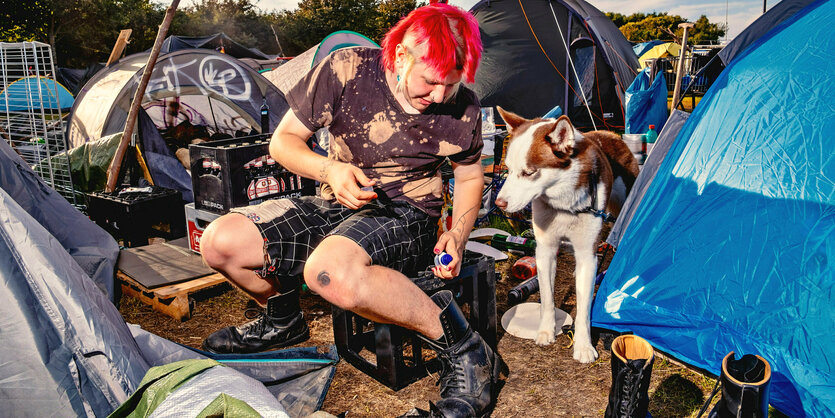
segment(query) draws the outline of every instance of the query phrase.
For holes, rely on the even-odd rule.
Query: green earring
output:
[[[399,73],[397,76],[396,74],[396,78],[397,82],[399,82],[401,77],[400,77]]]

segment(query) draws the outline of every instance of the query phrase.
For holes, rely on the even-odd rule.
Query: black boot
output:
[[[610,391],[608,404],[605,413],[605,418],[645,418],[647,414],[649,401],[648,390],[654,359],[654,351],[651,345],[643,338],[633,335],[621,335],[614,339],[611,345],[612,385]]]
[[[268,299],[266,309],[260,312],[259,317],[252,321],[236,327],[229,327],[216,331],[204,340],[202,345],[203,349],[210,352],[223,354],[232,353],[254,353],[288,346],[302,342],[309,338],[309,329],[302,315],[299,305],[299,292],[297,288],[284,293],[273,296]]]
[[[440,379],[442,400],[431,406],[431,415],[443,417],[471,417],[487,415],[493,406],[497,395],[497,385],[502,366],[502,360],[485,342],[478,333],[474,332],[456,303],[451,292],[445,290],[435,294],[430,298],[442,309],[440,320],[445,334],[438,340],[431,340],[422,336],[420,337],[438,352],[444,366]]]
[[[722,387],[722,395],[720,399],[708,415],[709,418],[727,418],[731,417],[768,418],[768,404],[771,372],[770,365],[765,359],[757,355],[747,354],[736,360],[733,351],[726,355],[722,362],[722,368],[719,381]]]

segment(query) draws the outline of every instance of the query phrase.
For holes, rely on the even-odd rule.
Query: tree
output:
[[[636,42],[642,42],[656,39],[680,42],[683,31],[678,25],[688,21],[680,16],[654,12],[650,14],[637,13],[627,16],[617,13],[605,13],[620,30],[629,41]],[[693,44],[719,40],[725,33],[727,29],[724,24],[718,24],[710,23],[707,17],[703,15],[694,23],[693,28],[688,31],[688,43]]]

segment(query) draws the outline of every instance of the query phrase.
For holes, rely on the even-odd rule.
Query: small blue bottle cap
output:
[[[453,257],[449,254],[445,253],[441,253],[439,256],[439,260],[441,264],[446,265],[448,265],[453,259]]]

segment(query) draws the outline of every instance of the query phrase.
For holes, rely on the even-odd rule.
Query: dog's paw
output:
[[[573,354],[573,358],[577,361],[581,363],[590,363],[594,361],[598,358],[598,354],[594,347],[590,344],[586,343],[576,343],[575,341],[575,345]]]
[[[535,341],[536,345],[545,346],[551,344],[555,341],[555,335],[554,331],[546,331],[540,330],[537,335]]]

